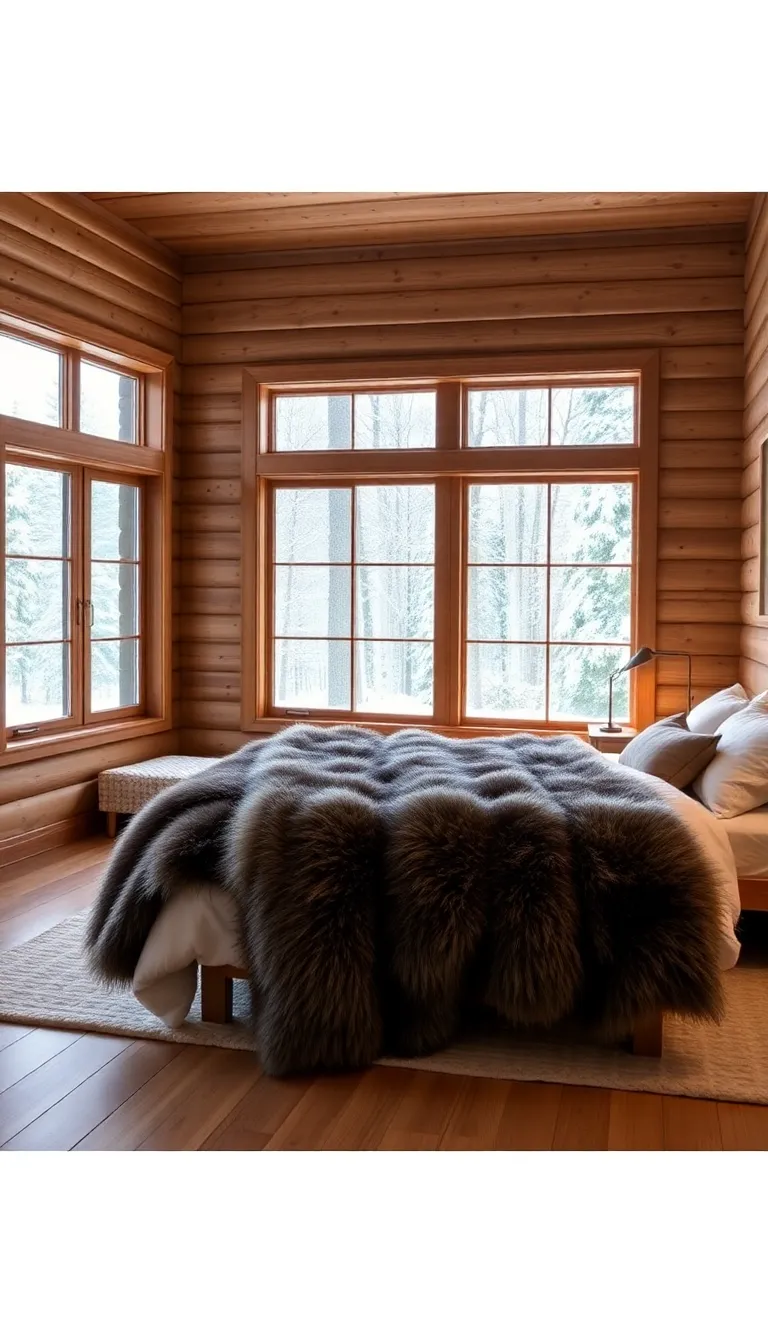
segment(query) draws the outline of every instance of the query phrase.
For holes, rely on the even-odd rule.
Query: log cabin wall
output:
[[[640,347],[660,349],[661,379],[657,647],[691,650],[696,700],[735,680],[739,669],[744,300],[744,231],[742,225],[442,245],[399,246],[188,259],[183,284],[182,423],[180,429],[180,723],[183,750],[216,754],[245,742],[240,725],[240,473],[242,369],[244,365],[351,357],[479,353],[576,351]],[[685,663],[665,659],[658,664],[657,713],[663,715],[684,708]]]
[[[177,357],[180,353],[180,311],[181,285],[178,265],[167,251],[79,195],[48,193],[40,194],[0,193],[0,310],[71,334],[72,323],[93,323],[115,336],[114,349],[123,349],[123,341],[135,340]],[[102,767],[144,759],[173,750],[177,740],[173,731],[5,766],[0,771],[0,865],[31,855],[88,832],[95,825],[97,800],[96,777]]]
[[[761,499],[760,462],[762,445],[768,441],[768,194],[757,196],[749,225],[746,252],[744,446],[742,490],[743,497],[742,639],[741,681],[754,693],[768,689],[768,617],[759,613],[760,517],[765,518],[765,501]],[[768,547],[768,535],[764,535],[762,545]]]

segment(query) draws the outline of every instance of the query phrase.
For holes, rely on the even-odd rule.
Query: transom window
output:
[[[440,728],[581,727],[606,714],[608,678],[627,658],[632,645],[655,638],[636,600],[639,582],[639,508],[651,495],[642,492],[641,373],[598,363],[597,377],[576,370],[548,378],[463,378],[458,374],[405,384],[253,385],[251,423],[264,427],[246,472],[255,470],[254,556],[246,559],[245,598],[254,604],[253,620],[246,614],[245,648],[256,660],[243,727],[289,718],[431,723]],[[631,679],[621,678],[614,687],[614,714],[622,720],[636,718]]]
[[[416,391],[402,392],[366,392],[329,394],[277,395],[274,399],[274,445],[276,451],[321,451],[326,450],[430,448],[436,445],[436,396],[435,391]]]
[[[140,377],[104,363],[96,363],[73,349],[57,349],[0,331],[0,414],[60,427],[134,444],[140,441],[139,428]]]

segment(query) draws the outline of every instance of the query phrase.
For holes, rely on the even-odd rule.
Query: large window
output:
[[[632,623],[631,583],[632,561],[632,484],[598,481],[530,483],[505,482],[468,485],[466,710],[467,716],[539,720],[590,720],[603,714],[609,672],[627,659]],[[628,717],[627,681],[617,683],[616,716]]]
[[[163,371],[119,362],[95,349],[0,330],[0,554],[3,564],[0,609],[3,627],[0,714],[0,763],[61,736],[63,741],[150,723],[167,714],[168,529],[167,524],[169,465],[165,451],[163,408],[168,393]]]
[[[351,710],[375,717],[379,714],[431,715],[433,702],[434,579],[434,485],[383,484],[336,488],[278,488],[274,495],[274,706]]]
[[[606,715],[608,678],[638,643],[653,643],[653,588],[656,473],[653,369],[595,360],[594,372],[574,365],[547,377],[450,376],[376,385],[369,378],[342,384],[246,383],[246,421],[255,439],[245,445],[245,657],[245,727],[274,726],[286,718],[428,723],[469,733],[485,726],[581,727]],[[629,677],[615,685],[614,715],[636,722],[644,715]]]
[[[5,462],[5,597],[6,725],[12,739],[37,735],[43,725],[77,726],[108,714],[111,718],[137,713],[141,705],[141,576],[140,545],[141,483],[101,479],[76,466],[64,471],[17,461]],[[81,518],[88,547],[72,543],[77,520]]]

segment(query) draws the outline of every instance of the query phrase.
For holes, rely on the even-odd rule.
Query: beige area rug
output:
[[[726,974],[727,1016],[722,1026],[694,1025],[668,1018],[663,1059],[659,1060],[635,1058],[622,1048],[591,1044],[570,1035],[505,1033],[467,1038],[448,1049],[425,1059],[381,1061],[429,1071],[513,1080],[540,1081],[768,1104],[768,967],[742,966]],[[201,1023],[198,998],[183,1029],[169,1030],[138,1003],[130,992],[106,990],[91,979],[80,953],[87,915],[84,911],[18,948],[0,953],[0,1020],[238,1049],[254,1049],[247,1021],[249,998],[246,982],[235,983],[235,1014],[240,1019],[228,1027]]]

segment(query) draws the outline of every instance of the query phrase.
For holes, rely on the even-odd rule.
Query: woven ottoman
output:
[[[142,806],[168,787],[192,776],[214,763],[218,757],[179,756],[162,757],[102,771],[98,778],[99,809],[107,814],[107,832],[110,837],[116,836],[118,815],[138,813]]]

